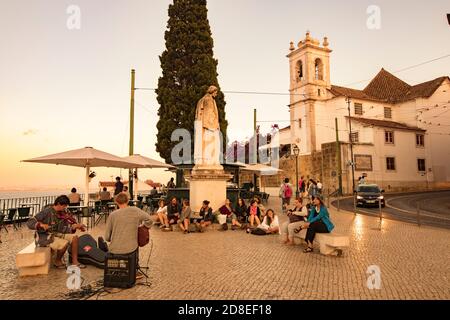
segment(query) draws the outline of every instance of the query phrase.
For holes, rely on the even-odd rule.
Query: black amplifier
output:
[[[108,253],[106,257],[105,263],[104,274],[104,287],[111,288],[130,288],[134,286],[136,282],[137,256],[137,252],[134,252],[130,254],[121,255]]]

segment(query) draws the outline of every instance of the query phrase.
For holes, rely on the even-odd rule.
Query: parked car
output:
[[[381,205],[384,209],[385,205],[384,190],[381,190],[378,185],[374,184],[366,184],[358,186],[355,192],[356,202],[357,206],[379,206],[379,202],[381,201]]]

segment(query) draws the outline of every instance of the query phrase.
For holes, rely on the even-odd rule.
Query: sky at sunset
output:
[[[25,159],[90,146],[120,156],[128,156],[130,88],[130,69],[136,68],[136,87],[155,88],[161,73],[159,56],[165,48],[164,35],[167,26],[169,0],[0,0],[0,38],[3,46],[0,52],[0,175],[1,181],[0,190],[67,187],[77,186],[82,192],[84,184],[84,169],[19,162]],[[288,93],[289,86],[288,51],[290,41],[299,42],[309,29],[314,38],[328,37],[331,50],[331,82],[336,85],[347,85],[373,78],[382,67],[391,72],[450,54],[450,28],[445,15],[450,12],[450,0],[417,1],[389,0],[317,1],[283,0],[209,0],[209,15],[215,46],[215,56],[219,61],[219,83],[224,91],[251,91]],[[272,121],[283,127],[289,125],[288,96],[239,94],[225,94],[230,140],[251,136],[254,108],[258,109],[258,117],[264,130],[269,130]],[[155,150],[158,102],[153,91],[136,91],[135,153],[161,160]],[[412,85],[450,74],[450,57],[400,73],[395,75]],[[367,9],[372,4],[381,8],[381,29],[372,31],[367,26]],[[65,11],[71,5],[78,5],[81,11],[80,30],[69,30],[66,24],[70,15]],[[90,184],[93,191],[99,182],[127,172],[117,169],[95,169],[98,175]],[[158,170],[142,170],[140,178],[166,183],[171,174]],[[351,87],[363,88],[368,82],[362,82]]]

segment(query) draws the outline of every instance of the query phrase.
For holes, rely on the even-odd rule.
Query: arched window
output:
[[[315,60],[315,80],[323,80],[323,64],[321,60],[319,58]]]
[[[297,62],[296,69],[296,78],[297,82],[298,82],[302,81],[304,77],[303,68],[303,64],[302,60],[300,60]]]

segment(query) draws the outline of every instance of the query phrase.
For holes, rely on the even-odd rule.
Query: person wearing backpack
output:
[[[286,208],[290,205],[290,201],[293,195],[293,190],[292,185],[288,182],[290,181],[289,178],[286,178],[280,188],[280,196],[282,199],[282,205],[283,213],[286,212]]]

